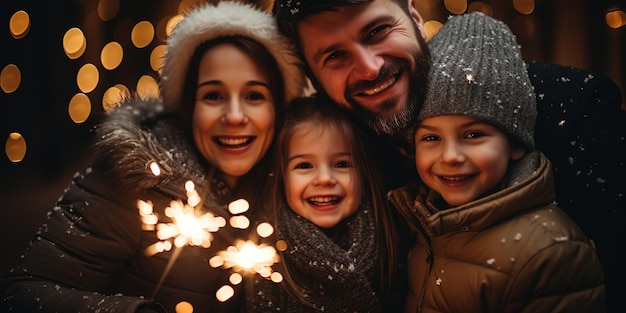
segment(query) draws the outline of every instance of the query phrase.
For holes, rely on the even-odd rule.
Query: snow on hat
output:
[[[252,5],[231,1],[223,1],[215,5],[202,5],[189,12],[176,26],[167,40],[167,49],[161,74],[160,87],[166,111],[174,111],[181,107],[186,76],[191,59],[197,47],[207,41],[221,37],[230,36],[244,36],[257,41],[263,45],[276,60],[283,77],[286,103],[293,99],[302,95],[308,82],[305,76],[302,65],[294,47],[285,36],[280,35],[273,17],[269,14]]]
[[[429,87],[424,105],[418,117],[419,121],[429,117],[444,115],[463,115],[475,117],[488,122],[506,132],[524,144],[526,148],[534,149],[534,128],[537,111],[535,95],[515,36],[504,23],[479,12],[474,12],[451,18],[428,42],[433,62],[429,76]]]

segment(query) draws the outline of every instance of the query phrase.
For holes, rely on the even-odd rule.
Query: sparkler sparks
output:
[[[185,186],[188,198],[187,203],[183,203],[181,200],[171,201],[169,207],[165,208],[164,214],[173,221],[170,223],[158,223],[158,216],[154,214],[152,202],[140,200],[138,202],[139,213],[142,219],[144,229],[149,230],[157,229],[157,237],[160,241],[146,248],[145,253],[150,256],[160,252],[167,251],[172,248],[172,244],[177,247],[182,247],[186,245],[190,245],[201,246],[205,248],[210,247],[214,232],[225,226],[225,218],[216,216],[209,212],[204,213],[200,213],[196,207],[200,202],[199,196],[192,181],[188,181]]]
[[[272,265],[279,261],[279,257],[274,247],[266,244],[257,244],[250,240],[237,240],[233,246],[230,246],[225,250],[219,252],[214,257],[209,260],[209,265],[215,268],[222,267],[227,269],[231,269],[235,272],[230,276],[229,280],[232,285],[237,285],[243,280],[242,275],[249,274],[257,274],[276,283],[282,282],[283,278],[281,273],[272,270]],[[227,300],[233,296],[233,288],[228,285],[223,285],[216,294],[217,299],[222,302]],[[256,232],[259,236],[265,238],[273,234],[274,228],[268,223],[262,223],[257,226]],[[231,213],[237,212],[242,213],[248,209],[239,211],[240,206],[233,206],[234,201],[228,208]],[[247,201],[245,206],[247,209]],[[235,224],[231,226],[237,227]]]
[[[142,229],[155,232],[159,241],[147,247],[144,251],[147,256],[152,256],[158,253],[174,249],[157,285],[152,296],[154,297],[184,246],[189,245],[209,248],[215,233],[225,226],[226,222],[224,218],[202,210],[200,204],[201,200],[192,181],[188,181],[185,185],[187,200],[185,204],[182,200],[171,201],[169,207],[164,208],[164,213],[172,222],[161,223],[158,216],[153,210],[153,205],[151,201],[138,200],[137,205],[142,222]],[[245,274],[258,274],[277,283],[282,281],[282,274],[272,271],[272,265],[278,261],[279,257],[274,247],[267,244],[257,244],[250,240],[237,239],[228,249],[218,252],[208,263],[214,268],[232,269],[234,271],[230,276],[229,281],[233,286],[241,283]],[[251,221],[241,213],[248,212],[249,204],[244,198],[229,203],[228,210],[233,215],[229,220],[229,224],[234,228],[247,229]],[[223,285],[216,293],[216,298],[222,302],[231,298],[234,294],[234,288],[229,285]],[[266,238],[272,235],[274,231],[273,227],[268,223],[262,223],[257,226],[257,233],[259,237]],[[158,176],[160,172],[158,164],[153,162],[149,166],[154,175]]]

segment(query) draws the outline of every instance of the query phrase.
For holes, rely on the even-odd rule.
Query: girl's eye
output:
[[[306,162],[300,162],[302,163],[297,163],[294,167],[294,169],[307,169],[312,168],[312,165],[310,163]]]
[[[351,162],[347,161],[339,161],[341,162],[337,162],[336,167],[341,168],[351,168],[352,166]]]

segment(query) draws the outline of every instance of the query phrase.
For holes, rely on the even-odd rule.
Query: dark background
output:
[[[11,132],[18,132],[25,138],[27,146],[26,155],[21,162],[13,163],[3,152],[0,156],[0,235],[3,251],[0,258],[0,273],[8,271],[17,261],[58,197],[62,194],[74,172],[85,165],[90,154],[91,129],[103,115],[102,96],[106,89],[118,83],[124,84],[132,90],[141,75],[150,75],[156,79],[159,74],[151,69],[148,59],[153,48],[163,43],[163,30],[158,23],[164,18],[179,13],[179,1],[153,0],[47,1],[1,0],[0,5],[0,68],[13,63],[20,68],[22,80],[18,90],[8,94],[0,90],[0,142],[4,143]],[[613,79],[624,92],[626,88],[626,26],[615,29],[606,26],[605,15],[608,11],[616,9],[626,10],[625,1],[536,0],[533,14],[523,15],[514,9],[511,0],[482,1],[492,6],[494,17],[505,21],[517,35],[525,59],[576,66]],[[92,104],[91,115],[85,123],[76,124],[68,116],[68,104],[71,98],[80,91],[76,83],[76,75],[79,68],[89,62],[97,66],[100,73],[100,81],[95,90],[87,94]],[[72,60],[65,55],[62,45],[63,35],[72,27],[81,27],[87,39],[87,49],[80,58]],[[157,27],[155,38],[147,48],[135,48],[130,42],[130,30],[135,23],[146,19]],[[99,60],[99,52],[105,44],[115,40],[124,46],[124,58],[120,66],[112,71],[104,69]],[[441,0],[434,1],[416,0],[423,19],[444,22],[449,14]],[[24,10],[30,15],[31,26],[27,35],[20,39],[13,38],[8,30],[9,20],[17,10]],[[119,11],[112,20],[100,21],[96,12],[98,4],[119,3]],[[624,247],[622,238],[616,238],[615,248]],[[262,6],[268,6],[270,1],[262,1]],[[194,1],[183,1],[183,6],[187,5]]]

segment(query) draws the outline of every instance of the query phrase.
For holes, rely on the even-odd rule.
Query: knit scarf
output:
[[[283,253],[283,260],[297,284],[305,290],[305,297],[313,307],[307,306],[286,295],[284,289],[274,286],[269,286],[261,280],[257,280],[257,289],[254,307],[255,311],[313,312],[379,312],[379,303],[371,284],[371,278],[378,274],[378,247],[376,239],[375,219],[372,210],[366,207],[359,208],[355,214],[343,221],[332,229],[325,232],[309,221],[296,214],[290,209],[284,206],[279,210],[280,224],[277,228],[278,239],[284,240],[289,248]],[[327,235],[331,233],[332,239]]]

